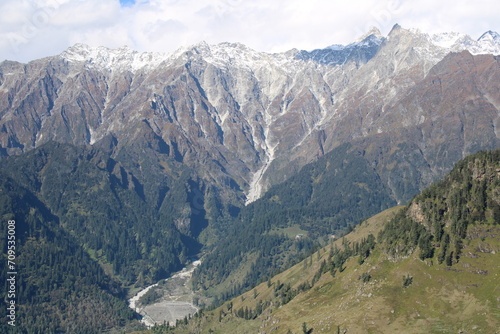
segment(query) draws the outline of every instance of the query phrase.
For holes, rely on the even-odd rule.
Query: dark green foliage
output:
[[[0,175],[0,215],[3,219],[16,219],[16,271],[18,272],[16,298],[18,308],[16,314],[16,328],[9,328],[8,333],[99,333],[110,328],[123,326],[134,318],[134,314],[123,299],[125,295],[119,285],[107,276],[99,265],[89,257],[82,247],[78,245],[74,237],[65,232],[56,216],[52,215],[46,206],[42,203],[30,192],[8,177]],[[1,261],[0,277],[5,283],[7,270],[5,266],[7,261]],[[6,238],[0,238],[0,244],[4,255],[6,247]],[[6,224],[1,223],[1,234],[6,236]],[[5,301],[6,289],[1,289],[0,298]],[[0,327],[1,331],[7,330],[5,322]]]
[[[139,300],[140,304],[143,305],[143,306],[152,304],[156,302],[163,296],[158,290],[153,287],[154,288],[149,289]]]
[[[386,224],[383,230],[379,235],[379,239],[385,241],[387,251],[394,256],[406,256],[412,253],[418,244],[420,239],[423,246],[432,237],[422,224],[417,223],[412,219],[406,216],[406,211],[400,211],[393,219]]]
[[[344,265],[349,258],[354,256],[358,256],[358,262],[361,266],[370,255],[376,244],[374,235],[370,234],[367,238],[362,239],[361,242],[357,242],[353,244],[343,239],[342,244],[343,249],[340,249],[335,246],[331,247],[328,261],[324,265],[322,264],[320,271],[323,273],[330,272],[334,278],[337,271],[342,272],[346,269]],[[313,285],[315,283],[313,280]]]
[[[285,182],[271,188],[261,199],[242,209],[240,217],[244,222],[252,222],[264,225],[266,229],[286,227],[297,224],[313,238],[321,237],[332,233],[347,232],[350,227],[358,222],[395,204],[379,177],[367,161],[363,158],[362,153],[355,150],[348,145],[343,145],[311,164],[307,165],[298,173]]]
[[[358,279],[362,281],[364,283],[366,283],[370,281],[372,277],[369,273],[365,272],[366,273],[361,274]]]
[[[176,326],[172,327],[168,324],[164,324],[162,325],[156,325],[151,328],[150,331],[151,334],[173,334],[174,332],[175,327]]]
[[[409,205],[386,224],[379,236],[380,240],[384,242],[387,252],[393,256],[409,256],[418,245],[420,250],[419,257],[423,260],[437,255],[437,262],[451,266],[459,260],[463,242],[467,235],[468,225],[482,223],[499,224],[500,220],[497,214],[497,208],[500,202],[500,178],[498,172],[500,165],[500,150],[495,151],[479,152],[457,163],[454,169],[441,181],[437,182],[415,197]]]
[[[357,253],[359,253],[359,257],[358,261],[360,265],[361,264],[365,262],[363,261],[368,257],[375,246],[376,242],[375,243],[375,238],[371,233],[367,238],[362,240],[358,247]]]
[[[410,286],[411,284],[412,286],[413,281],[413,277],[408,274],[403,277],[403,287],[406,288]]]
[[[239,293],[304,258],[312,249],[319,239],[331,234],[341,234],[363,219],[395,204],[379,177],[361,154],[348,145],[343,145],[317,161],[304,167],[301,171],[282,184],[274,186],[260,199],[242,209],[232,229],[227,232],[228,236],[220,242],[219,246],[207,255],[203,263],[194,274],[194,287],[199,288],[213,286],[221,283],[243,263],[258,256],[242,285],[236,289],[230,286],[225,297],[231,297],[233,292]],[[294,240],[273,231],[295,225],[308,232],[308,236]],[[370,249],[364,249],[361,259],[369,254]]]
[[[94,147],[78,147],[51,142],[20,156],[7,157],[1,160],[0,186],[5,190],[0,194],[0,214],[20,222],[19,231],[23,233],[23,245],[25,252],[20,253],[19,258],[22,268],[19,287],[22,300],[19,316],[26,328],[48,333],[94,333],[123,325],[134,316],[124,301],[125,293],[120,286],[134,284],[141,286],[157,280],[180,268],[190,252],[197,252],[200,246],[197,240],[200,231],[206,227],[209,205],[214,205],[205,202],[205,194],[210,194],[210,190],[183,168],[168,160],[159,162],[160,156],[139,154],[140,147],[124,147],[114,158]],[[164,168],[171,168],[175,173],[165,173]],[[104,273],[102,266],[108,269],[108,274]],[[5,249],[4,239],[0,244]]]
[[[454,257],[454,252],[452,251],[447,255],[446,260],[446,265],[448,266],[452,266]]]
[[[445,233],[444,238],[443,238],[440,246],[440,250],[438,256],[438,263],[441,264],[445,259],[447,252],[449,248],[450,240],[449,234]]]
[[[280,285],[279,280],[275,287],[274,291],[274,295],[277,299],[278,300],[280,305],[284,305],[291,301],[299,292],[299,290],[297,289],[293,289],[289,283],[287,284],[281,284]]]
[[[251,320],[256,318],[271,304],[267,300],[264,304],[262,301],[258,301],[258,302],[255,309],[251,309],[247,307],[238,309],[235,313],[236,316],[243,319],[247,320]]]
[[[150,194],[149,189],[118,162],[95,148],[87,149],[64,144],[50,143],[18,157],[10,157],[1,161],[4,173],[17,180],[43,202],[60,220],[62,227],[77,239],[78,243],[101,263],[111,264],[115,275],[126,284],[135,283],[140,276],[143,284],[157,280],[180,268],[188,251],[174,222],[174,217],[179,215],[162,204],[158,210],[151,207],[145,197]],[[157,180],[170,190],[165,194],[185,191],[184,183],[176,184],[174,180]]]
[[[419,245],[420,251],[419,256],[421,260],[427,259],[428,258],[432,258],[434,255],[434,248],[432,244],[432,242],[433,236],[429,233],[422,233],[419,238],[418,247]]]

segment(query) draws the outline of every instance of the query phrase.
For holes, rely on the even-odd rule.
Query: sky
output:
[[[378,28],[385,36],[397,22],[404,28],[415,28],[427,33],[435,33],[452,31],[465,33],[476,39],[489,30],[500,32],[500,1],[496,0],[411,0],[351,0],[347,1],[331,0],[2,0],[0,4],[0,62],[6,59],[24,62],[48,56],[57,55],[76,43],[117,48],[126,45],[138,51],[172,52],[183,46],[188,46],[203,41],[212,44],[223,42],[240,42],[258,51],[273,52],[283,52],[294,48],[308,50],[323,48],[333,44],[350,44],[373,27]]]

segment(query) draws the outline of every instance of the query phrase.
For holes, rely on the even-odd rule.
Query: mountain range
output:
[[[28,198],[17,219],[24,225],[20,243],[52,244],[55,240],[40,232],[29,212],[43,212],[37,216],[51,233],[63,233],[71,248],[81,250],[86,262],[99,264],[109,281],[97,285],[117,299],[124,295],[120,288],[139,287],[174,273],[195,254],[204,254],[204,262],[194,274],[195,285],[213,302],[239,293],[291,265],[325,242],[329,235],[344,233],[362,220],[393,205],[406,203],[417,193],[447,173],[457,161],[480,150],[500,147],[500,35],[490,30],[476,40],[459,33],[431,35],[396,25],[385,38],[375,28],[350,45],[334,45],[313,51],[293,50],[282,53],[259,52],[237,43],[210,45],[204,42],[167,54],[138,52],[128,48],[110,49],[77,44],[56,56],[35,60],[25,64],[6,60],[0,63],[0,158],[2,186],[7,196]],[[304,235],[300,247],[290,248],[296,236],[285,233],[291,229]],[[131,316],[124,311],[119,320],[104,322],[109,326],[128,322]],[[11,217],[14,205],[6,203],[2,215]],[[97,283],[102,271],[88,271]],[[31,284],[33,292],[45,283],[34,280]],[[63,290],[57,283],[46,294]]]
[[[108,148],[112,154],[145,136],[157,137],[165,151],[160,152],[192,167],[208,181],[221,186],[231,183],[240,188],[234,200],[250,202],[260,197],[269,186],[283,181],[303,166],[342,143],[369,137],[373,141],[383,141],[382,136],[397,142],[399,128],[415,135],[414,148],[423,152],[416,158],[431,168],[418,171],[419,186],[429,183],[438,173],[450,168],[456,160],[486,144],[492,147],[498,144],[497,59],[492,56],[472,56],[482,54],[500,54],[498,33],[488,31],[477,42],[462,34],[443,34],[430,36],[415,30],[406,30],[396,25],[386,38],[374,30],[357,42],[344,46],[337,45],[310,52],[294,50],[279,54],[257,52],[241,44],[227,43],[211,46],[203,43],[169,54],[141,53],[125,48],[113,50],[77,44],[59,55],[23,64],[5,61],[0,68],[1,126],[0,148],[4,155],[20,154],[51,140],[79,145],[98,145],[112,138],[113,146]],[[455,135],[462,137],[473,132],[472,138],[457,138],[451,154],[455,156],[434,166],[433,157],[439,154],[442,138],[433,124],[442,122],[441,117],[460,132]],[[390,172],[380,170],[390,185],[393,197],[400,202],[412,196],[396,186]],[[467,105],[487,116],[469,125]],[[465,86],[458,90],[457,79]],[[473,131],[483,126],[485,131]]]

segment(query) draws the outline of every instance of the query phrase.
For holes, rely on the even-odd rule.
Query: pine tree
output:
[[[302,325],[302,330],[304,334],[308,334],[309,332],[307,328],[307,324],[304,322]]]

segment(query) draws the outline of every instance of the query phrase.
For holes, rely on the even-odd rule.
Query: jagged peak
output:
[[[193,51],[199,53],[205,51],[210,50],[210,45],[205,41],[203,40],[199,42],[191,45],[186,48],[180,48],[185,50],[183,51]]]
[[[383,37],[380,31],[377,27],[373,26],[370,30],[359,38],[358,38],[357,42],[362,42],[368,39],[372,39],[374,38],[379,39],[383,39]]]
[[[103,46],[94,47],[84,43],[76,43],[61,54],[64,58],[75,58],[79,56],[86,57],[90,55],[99,53],[104,54],[110,54],[114,53],[116,54],[120,54],[139,53],[133,50],[129,47],[125,45],[121,47],[115,49],[111,49]]]
[[[467,50],[472,54],[492,54],[496,55],[500,54],[500,37],[497,32],[490,31],[486,31],[479,39],[475,40],[468,35],[463,33],[452,32],[435,34],[429,36],[430,41],[435,45],[457,52]]]
[[[216,44],[210,44],[205,41],[202,41],[183,49],[185,51],[193,51],[200,54],[211,53],[230,50],[236,50],[244,52],[256,53],[263,54],[263,52],[258,52],[252,49],[246,45],[242,43],[238,42],[223,42]]]
[[[234,66],[254,69],[273,64],[277,66],[293,62],[295,52],[275,53],[259,52],[244,44],[237,42],[223,42],[216,44],[210,44],[204,41],[202,41],[185,48],[179,49],[175,54],[189,58],[193,56],[201,57],[203,60],[216,66],[225,68]]]
[[[447,32],[443,33],[439,33],[430,35],[427,35],[430,41],[435,45],[445,48],[451,48],[458,43],[463,43],[472,39],[467,35],[462,33],[454,32]]]
[[[198,55],[210,62],[222,66],[230,64],[253,67],[254,63],[266,60],[271,61],[287,62],[295,58],[297,52],[274,54],[270,54],[263,52],[258,52],[241,43],[227,42],[211,45],[205,41],[201,41],[191,46],[181,48],[171,54],[155,52],[138,52],[125,45],[118,48],[96,47],[81,43],[77,43],[66,50],[60,56],[70,62],[79,62],[90,66],[103,68],[109,70],[123,70],[136,71],[143,68],[152,68],[169,59],[174,59],[180,56]],[[448,52],[467,50],[473,54],[487,53],[496,55],[500,53],[500,34],[490,30],[486,32],[478,39],[474,40],[465,34],[453,32],[435,34],[429,35],[417,29],[404,29],[399,24],[395,24],[386,38],[384,38],[378,28],[373,27],[355,42],[347,45],[334,44],[321,50],[342,51],[357,48],[371,48],[380,46],[384,40],[405,38],[417,48],[422,50],[422,56],[439,58]]]
[[[459,52],[467,49],[472,54],[500,54],[500,36],[495,31],[488,31],[481,36],[478,40],[474,40],[468,35],[464,33],[452,32],[429,34],[423,32],[418,29],[404,29],[398,24],[396,24],[389,33],[387,39],[402,38],[410,38],[414,40],[413,42],[418,44],[414,46],[423,50],[427,53],[429,57],[433,57],[432,53],[429,48],[429,44],[433,48],[437,48],[441,51],[437,53],[440,58],[442,53],[453,52]]]
[[[483,40],[491,41],[495,41],[499,42],[500,40],[500,34],[497,33],[497,32],[490,30],[488,30],[488,31],[481,35],[481,37],[477,40],[480,41],[485,41]]]
[[[359,38],[356,42],[346,45],[338,44],[334,44],[327,47],[324,49],[335,51],[341,51],[354,48],[361,47],[380,45],[384,38],[380,32],[376,27],[372,27],[368,32]]]
[[[397,23],[391,28],[391,30],[388,35],[390,36],[391,35],[399,32],[404,29]]]

